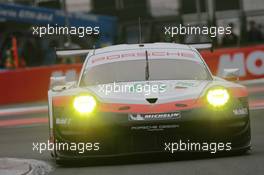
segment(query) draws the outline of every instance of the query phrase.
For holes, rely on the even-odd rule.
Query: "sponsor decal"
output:
[[[175,86],[175,87],[179,88],[180,86],[182,88],[195,87],[199,86],[200,82],[196,81],[180,81],[176,83]]]
[[[69,125],[71,123],[71,119],[65,118],[56,118],[56,124],[63,125]]]
[[[175,112],[171,113],[166,113],[150,114],[128,114],[128,120],[131,121],[144,121],[161,120],[171,120],[180,118],[181,116],[180,112]]]
[[[132,125],[131,130],[139,130],[154,131],[161,131],[165,129],[172,129],[177,128],[180,126],[177,124],[173,124],[169,125],[149,125],[137,126],[133,126]]]
[[[237,108],[239,109],[234,109],[233,112],[235,115],[247,115],[248,113],[248,109],[246,108]]]
[[[97,56],[92,58],[89,62],[89,64],[99,64],[105,63],[109,61],[114,61],[127,60],[129,59],[145,57],[146,52],[137,51],[135,52],[122,52],[114,53],[113,55]],[[171,57],[178,57],[191,58],[195,58],[196,56],[195,54],[189,51],[182,51],[178,50],[180,51],[169,52],[171,51],[150,51],[148,52],[148,56],[151,56],[152,58]],[[161,50],[163,50],[162,48]]]
[[[247,72],[254,75],[263,75],[264,73],[264,68],[263,64],[264,60],[264,51],[260,50],[257,50],[250,52],[246,57],[245,54],[241,52],[236,53],[232,55],[230,54],[224,54],[219,57],[218,74],[219,76],[223,75],[223,70],[226,68],[239,68],[239,75],[242,77],[247,75]]]
[[[239,74],[240,80],[248,80],[252,79],[263,78],[264,76],[264,45],[255,45],[257,46],[243,47],[239,48],[219,49],[216,50],[212,53],[206,51],[202,51],[201,54],[209,67],[213,74],[219,76],[223,76],[224,69],[229,68],[238,68],[239,70]]]

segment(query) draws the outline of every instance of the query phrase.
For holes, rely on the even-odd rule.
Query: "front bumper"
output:
[[[82,151],[62,150],[56,150],[56,156],[63,158],[86,157],[103,157],[124,155],[159,152],[169,152],[165,149],[167,143],[179,143],[180,141],[186,143],[221,143],[225,144],[230,143],[232,150],[249,149],[251,137],[250,130],[250,124],[249,113],[243,114],[235,115],[233,110],[237,107],[232,106],[228,108],[219,110],[213,110],[209,108],[201,108],[184,111],[176,111],[181,113],[181,117],[171,120],[137,121],[128,121],[128,114],[120,113],[107,113],[97,112],[96,115],[87,117],[80,116],[64,109],[55,109],[54,114],[55,114],[54,123],[57,123],[54,128],[54,136],[57,143],[91,143],[93,148],[95,143],[99,143],[100,150],[91,149]],[[197,152],[202,152],[205,150],[190,150]]]

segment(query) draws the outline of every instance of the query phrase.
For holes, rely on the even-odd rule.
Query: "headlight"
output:
[[[220,107],[224,105],[228,102],[229,98],[229,94],[227,90],[223,88],[219,88],[217,89],[213,89],[208,91],[207,96],[207,100],[209,103],[210,104],[215,107]]]
[[[80,113],[89,113],[93,112],[94,108],[95,110],[96,105],[96,101],[94,97],[89,95],[84,95],[86,96],[81,96],[75,97],[74,102],[73,104],[75,109]]]

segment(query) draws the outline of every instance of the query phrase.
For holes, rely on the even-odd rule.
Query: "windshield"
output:
[[[145,76],[146,60],[140,60],[121,61],[110,63],[98,65],[88,69],[84,71],[81,81],[81,86],[104,84],[116,82],[126,82],[141,81],[145,81]],[[206,68],[203,64],[196,61],[189,60],[175,59],[166,59],[155,59],[149,60],[149,80],[207,80],[211,78]]]

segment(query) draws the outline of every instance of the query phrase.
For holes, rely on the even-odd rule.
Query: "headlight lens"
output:
[[[94,108],[95,110],[96,105],[96,101],[94,97],[89,95],[84,95],[86,96],[81,96],[75,97],[73,105],[74,105],[74,107],[78,112],[83,114],[84,113],[89,113],[93,112]]]
[[[213,89],[208,91],[207,96],[207,100],[209,103],[210,104],[215,107],[220,107],[226,104],[228,101],[230,97],[228,91],[226,89],[222,88],[217,88],[219,89]]]

